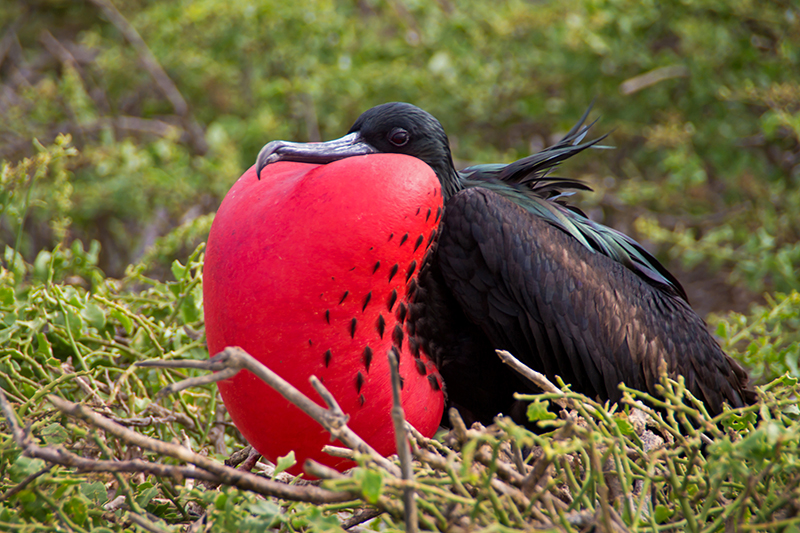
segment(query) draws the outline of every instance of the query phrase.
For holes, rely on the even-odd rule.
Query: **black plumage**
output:
[[[344,138],[326,143],[302,144],[274,141],[259,153],[257,171],[273,161],[288,160],[323,163],[365,153],[390,152],[416,156],[432,167],[441,182],[446,206],[439,225],[435,252],[420,266],[419,279],[408,306],[406,323],[409,346],[422,347],[433,359],[442,375],[448,398],[468,419],[489,422],[500,412],[522,420],[522,407],[513,400],[513,392],[532,391],[531,386],[499,361],[493,350],[505,349],[553,380],[558,375],[576,390],[601,400],[621,398],[618,383],[653,393],[663,371],[672,377],[684,376],[688,390],[704,402],[711,413],[720,413],[724,403],[738,408],[753,399],[745,369],[724,353],[690,305],[681,284],[640,245],[622,233],[590,221],[580,210],[565,203],[566,191],[589,189],[579,181],[550,177],[547,173],[564,160],[596,144],[600,139],[582,142],[590,126],[584,126],[585,116],[557,145],[508,165],[481,165],[455,171],[445,130],[431,115],[409,104],[394,103],[378,106],[364,112]]]

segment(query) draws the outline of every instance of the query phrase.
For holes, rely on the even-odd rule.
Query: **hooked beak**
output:
[[[361,139],[358,132],[354,132],[338,139],[320,143],[297,143],[285,141],[273,141],[265,145],[258,154],[256,164],[257,176],[259,180],[262,169],[269,164],[280,161],[290,161],[308,163],[324,164],[354,156],[377,153],[376,149]]]

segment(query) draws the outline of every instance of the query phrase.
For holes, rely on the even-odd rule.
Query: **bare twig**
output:
[[[413,478],[413,469],[411,452],[405,426],[405,419],[400,397],[400,377],[397,358],[393,350],[389,350],[387,355],[391,372],[391,377],[393,396],[393,404],[391,415],[394,426],[397,450],[403,479],[410,482]],[[413,485],[409,483],[403,493],[406,532],[416,533],[419,528],[416,500],[416,495]]]
[[[355,460],[355,454],[352,449],[328,445],[327,445],[322,448],[322,452],[333,457],[347,459],[351,460]]]
[[[346,477],[345,475],[334,469],[311,459],[306,459],[303,466],[305,472],[319,479],[342,479]]]
[[[243,462],[249,458],[254,449],[249,445],[232,454],[225,462],[226,466],[236,467]]]
[[[14,441],[20,446],[26,456],[42,459],[50,463],[76,468],[81,471],[110,472],[139,472],[178,479],[191,478],[233,486],[265,495],[280,497],[289,500],[319,503],[333,503],[352,500],[350,493],[329,491],[313,486],[293,486],[265,479],[250,473],[231,468],[193,452],[182,446],[162,442],[132,431],[84,407],[52,395],[47,398],[60,410],[77,418],[82,419],[130,444],[182,460],[200,468],[159,464],[137,459],[126,461],[92,460],[74,454],[60,447],[38,446],[20,426],[4,392],[0,388],[0,406],[9,424]]]
[[[518,373],[530,381],[545,392],[550,393],[560,393],[561,391],[554,385],[542,374],[533,370],[529,367],[521,362],[509,352],[505,350],[496,350],[497,355],[499,356],[502,362],[512,367]]]
[[[167,455],[194,465],[217,476],[223,484],[236,486],[251,491],[296,501],[332,502],[349,500],[353,497],[347,493],[336,493],[309,486],[297,487],[264,479],[251,473],[229,467],[194,452],[182,446],[163,442],[132,431],[103,417],[86,407],[67,401],[55,396],[49,396],[48,399],[61,411],[74,417],[79,418],[129,443],[163,455]]]
[[[261,457],[261,455],[258,451],[251,447],[248,455],[236,468],[239,470],[250,472],[256,465]]]
[[[361,509],[355,512],[353,516],[345,520],[342,524],[342,528],[346,530],[382,515],[384,511],[370,507]]]
[[[660,67],[629,79],[620,84],[619,89],[623,95],[629,95],[656,84],[666,80],[681,77],[688,77],[690,73],[689,69],[683,65],[669,65],[671,66]]]
[[[337,439],[351,449],[359,453],[369,455],[372,460],[394,476],[400,476],[399,468],[382,456],[347,426],[347,416],[330,393],[314,375],[308,378],[312,385],[328,406],[327,410],[317,404],[292,385],[240,348],[236,347],[228,347],[207,361],[188,360],[168,361],[149,361],[136,363],[140,366],[175,368],[190,368],[201,369],[215,372],[214,374],[184,380],[166,387],[162,392],[176,392],[195,385],[225,380],[244,369],[248,370],[317,422],[331,434],[332,439]]]
[[[452,429],[452,431],[455,435],[458,442],[463,443],[468,440],[468,431],[464,422],[460,414],[456,408],[452,407],[448,410],[448,415]]]
[[[502,362],[508,365],[519,374],[523,377],[527,379],[544,392],[549,393],[562,394],[562,391],[550,382],[546,376],[532,369],[520,361],[510,353],[504,350],[495,350]],[[567,408],[570,404],[569,399],[565,398],[563,399],[559,398],[554,400],[563,408]]]
[[[202,130],[194,118],[188,105],[175,84],[169,77],[138,32],[117,9],[110,0],[88,0],[93,4],[98,7],[131,45],[138,55],[141,62],[150,74],[164,96],[168,99],[178,115],[183,119],[184,127],[189,133],[194,151],[201,155],[208,151],[208,147]]]
[[[5,501],[19,492],[35,479],[48,472],[55,466],[51,464],[27,476],[20,482],[16,485],[8,490],[0,496],[0,502]]]

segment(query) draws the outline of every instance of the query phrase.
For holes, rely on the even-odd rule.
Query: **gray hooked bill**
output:
[[[299,143],[284,141],[273,141],[265,145],[258,154],[256,164],[257,176],[259,180],[261,172],[265,166],[280,161],[288,161],[320,164],[324,164],[354,156],[378,153],[377,149],[361,139],[359,132],[354,132],[334,140],[317,143]]]

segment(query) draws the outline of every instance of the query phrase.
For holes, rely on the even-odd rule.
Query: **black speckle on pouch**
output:
[[[424,236],[421,234],[420,234],[415,243],[414,250],[415,253],[424,240]]]
[[[363,355],[363,361],[366,371],[369,372],[369,369],[372,361],[373,353],[372,349],[367,345],[364,350]]]
[[[362,307],[362,312],[364,312],[371,299],[372,295],[372,294],[371,290],[366,296]]]
[[[378,316],[377,325],[377,330],[382,340],[383,337],[386,323],[384,318],[382,314]]]
[[[409,265],[409,267],[406,274],[406,281],[408,281],[414,273],[416,269],[417,265],[417,264],[416,260],[412,260],[412,261]]]

